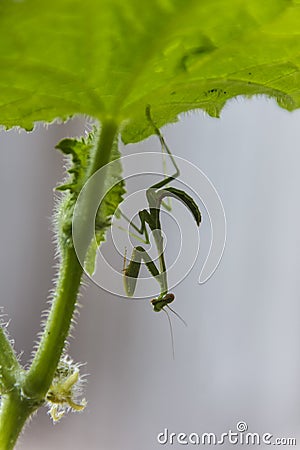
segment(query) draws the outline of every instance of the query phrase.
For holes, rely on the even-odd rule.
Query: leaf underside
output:
[[[0,0],[0,124],[6,127],[19,126],[31,130],[36,121],[50,122],[58,118],[63,120],[81,112],[100,120],[112,116],[123,125],[122,137],[124,142],[136,142],[154,133],[145,117],[145,106],[150,104],[154,119],[158,127],[175,120],[179,113],[201,108],[212,116],[217,117],[228,99],[241,95],[250,96],[263,94],[275,98],[280,106],[290,111],[300,107],[300,0],[154,0],[150,2],[143,0],[54,0],[42,3],[38,0]]]

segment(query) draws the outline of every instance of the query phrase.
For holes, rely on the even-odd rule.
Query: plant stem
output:
[[[78,260],[74,247],[73,246],[66,250],[62,260],[61,270],[53,303],[41,341],[24,384],[24,391],[26,395],[35,396],[39,398],[44,397],[49,388],[57,366],[67,338],[76,304],[77,297],[83,270]],[[104,166],[110,161],[112,146],[117,130],[117,126],[115,122],[111,120],[107,120],[102,123],[102,128],[97,149],[94,155],[94,159],[91,163],[91,175]],[[98,184],[97,188],[101,190],[102,186]],[[101,183],[104,185],[104,178]]]
[[[61,269],[58,280],[57,286],[52,305],[40,343],[29,371],[25,379],[23,388],[26,395],[32,398],[40,399],[44,398],[50,386],[68,335],[75,307],[83,269],[78,261],[74,248],[67,249],[61,263]]]
[[[9,450],[13,449],[19,435],[22,430],[27,419],[38,407],[38,405],[34,406],[31,402],[25,399],[21,396],[19,391],[15,390],[6,395],[3,396],[1,400],[0,423],[0,450]]]
[[[39,345],[29,370],[23,381],[20,389],[16,389],[3,399],[0,415],[0,450],[8,450],[12,448],[26,420],[31,414],[36,409],[44,402],[46,394],[49,389],[66,342],[69,332],[75,308],[83,270],[78,260],[73,244],[62,251],[59,274],[57,284],[50,311]],[[111,119],[103,120],[98,145],[90,165],[90,176],[110,161],[113,143],[118,129],[117,123]],[[97,189],[102,190],[105,181],[104,176],[98,184]],[[89,208],[89,202],[87,198],[88,205],[83,205],[84,208]],[[82,234],[85,231],[83,227]]]

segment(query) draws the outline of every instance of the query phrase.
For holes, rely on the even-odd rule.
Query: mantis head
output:
[[[151,300],[151,302],[153,306],[155,312],[159,312],[164,309],[163,308],[169,304],[174,301],[175,297],[173,293],[169,293],[160,298],[159,298]]]

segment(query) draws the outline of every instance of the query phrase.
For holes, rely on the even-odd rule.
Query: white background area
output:
[[[166,126],[162,131],[172,151],[196,165],[210,178],[222,199],[227,219],[227,243],[221,264],[211,279],[204,286],[197,283],[210,236],[207,232],[202,239],[199,259],[191,272],[174,290],[176,297],[174,307],[188,323],[187,329],[176,318],[172,318],[175,341],[175,362],[172,358],[169,329],[165,315],[154,313],[148,301],[124,299],[107,293],[90,283],[83,293],[79,320],[70,340],[69,354],[75,361],[87,363],[83,370],[89,374],[85,395],[88,405],[83,413],[70,414],[53,426],[45,408],[41,408],[21,437],[17,448],[21,450],[83,449],[98,450],[155,450],[163,447],[156,442],[156,435],[166,427],[171,432],[220,433],[235,429],[237,421],[246,420],[250,432],[271,433],[276,437],[296,437],[300,448],[300,153],[299,135],[300,111],[290,113],[280,109],[273,101],[261,98],[251,100],[239,99],[231,101],[225,108],[220,119],[210,118],[201,111],[182,116],[177,124]],[[0,223],[0,303],[10,322],[8,329],[18,352],[23,352],[22,361],[27,362],[40,328],[40,314],[48,307],[46,302],[55,272],[53,237],[51,219],[55,196],[53,189],[63,178],[63,156],[53,147],[63,137],[83,134],[84,120],[77,118],[70,123],[62,125],[39,126],[31,133],[12,131],[0,133],[1,162],[0,167],[1,218]],[[124,155],[133,152],[160,150],[156,137],[142,143],[121,148]],[[164,448],[196,448],[175,444]],[[173,238],[164,230],[170,242]],[[221,448],[233,448],[228,443]]]

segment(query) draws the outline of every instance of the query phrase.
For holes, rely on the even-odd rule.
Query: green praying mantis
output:
[[[175,298],[174,294],[169,292],[167,274],[164,251],[162,230],[161,226],[160,215],[162,206],[170,209],[163,200],[166,199],[174,198],[182,202],[191,212],[198,227],[201,222],[201,214],[199,208],[191,197],[185,192],[176,188],[167,186],[173,181],[180,176],[180,171],[173,156],[164,139],[160,131],[154,122],[151,115],[150,106],[146,107],[146,117],[160,141],[163,153],[166,153],[170,158],[175,170],[174,174],[170,176],[166,176],[163,180],[154,184],[147,189],[146,194],[148,205],[148,209],[144,209],[138,212],[140,223],[140,228],[129,219],[119,210],[121,215],[127,220],[135,231],[144,237],[143,243],[150,244],[148,229],[152,232],[158,255],[159,266],[158,268],[145,249],[141,245],[134,247],[129,264],[126,267],[126,251],[124,258],[123,274],[124,286],[127,296],[133,297],[142,262],[144,263],[150,273],[158,283],[160,287],[160,292],[158,296],[150,301],[155,312],[164,311],[167,315],[170,324],[170,318],[165,308],[169,309],[185,323],[182,319],[169,305],[173,302]]]

